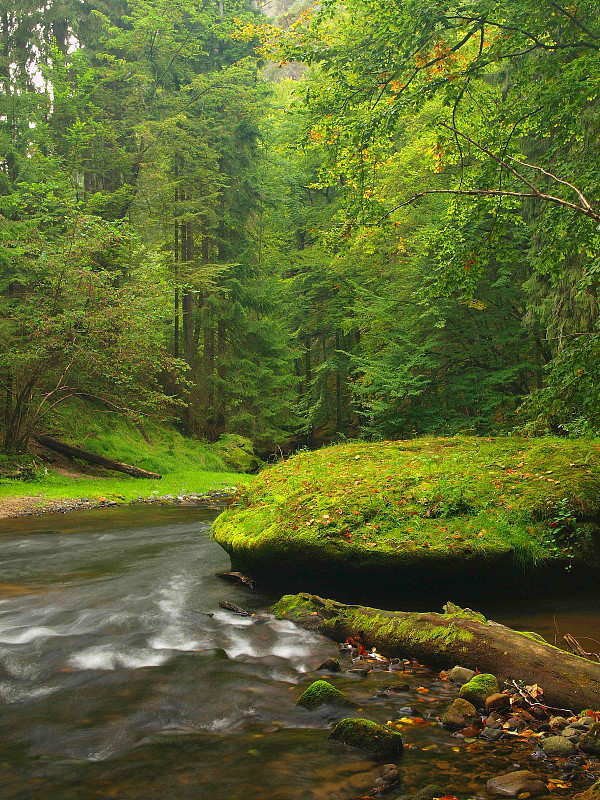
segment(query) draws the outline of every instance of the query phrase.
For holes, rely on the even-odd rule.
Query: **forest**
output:
[[[599,4],[522,0],[388,4],[382,0],[258,5],[247,0],[59,0],[42,5],[26,0],[18,6],[4,1],[0,21],[0,399],[4,453],[24,452],[33,433],[50,429],[60,404],[83,403],[135,419],[172,420],[182,433],[209,442],[231,432],[250,438],[262,454],[356,438],[407,438],[418,435],[533,433],[594,436],[600,424],[598,302],[600,223],[598,105]]]

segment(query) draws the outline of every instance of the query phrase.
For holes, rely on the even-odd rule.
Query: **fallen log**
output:
[[[448,669],[458,664],[473,669],[494,674],[500,683],[514,680],[541,686],[544,691],[544,703],[549,706],[578,712],[587,708],[598,708],[600,699],[600,664],[563,651],[547,643],[536,634],[521,633],[487,619],[481,614],[447,603],[443,614],[427,613],[393,612],[355,605],[347,605],[312,594],[285,595],[270,611],[278,617],[293,621],[310,630],[316,630],[339,642],[351,637],[361,636],[366,649],[374,648],[389,657],[410,657],[433,667]]]
[[[152,472],[130,465],[119,462],[81,449],[61,442],[51,437],[44,435],[37,434],[33,436],[35,441],[47,448],[72,458],[80,459],[89,463],[103,467],[109,470],[121,472],[134,477],[153,479],[161,479],[162,475]]]

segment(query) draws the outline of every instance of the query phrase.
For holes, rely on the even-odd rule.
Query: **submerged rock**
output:
[[[434,798],[439,798],[446,794],[446,790],[439,785],[435,784],[430,784],[412,794],[408,795],[403,795],[397,798],[397,800],[434,800]]]
[[[469,701],[478,708],[484,707],[487,698],[499,692],[498,681],[494,675],[487,673],[477,674],[469,681],[461,687],[459,696]]]
[[[401,733],[365,719],[347,718],[336,723],[328,738],[365,751],[376,759],[392,758],[401,756],[403,752],[403,743]]]
[[[473,704],[464,698],[457,698],[452,703],[442,720],[444,728],[455,731],[460,730],[470,725],[474,725],[481,726],[481,718]]]
[[[547,784],[536,778],[535,773],[525,770],[519,770],[492,778],[486,784],[487,790],[492,794],[509,797],[517,797],[522,794],[528,793],[531,796],[536,796],[548,792]]]
[[[313,710],[323,705],[346,706],[357,706],[345,693],[340,691],[326,681],[320,680],[312,683],[300,696],[296,704],[300,705],[309,710]]]

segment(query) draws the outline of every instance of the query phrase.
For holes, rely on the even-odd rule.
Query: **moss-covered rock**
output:
[[[398,800],[435,800],[435,798],[439,798],[449,793],[438,784],[428,784],[428,785],[414,793],[409,795],[402,795],[395,799]]]
[[[375,759],[393,759],[402,755],[403,749],[402,737],[399,732],[365,719],[346,718],[337,723],[329,735],[329,739],[366,751]]]
[[[591,727],[589,731],[583,735],[579,743],[580,749],[587,753],[597,756],[600,756],[600,723],[596,722]]]
[[[468,683],[462,686],[459,693],[459,696],[473,704],[477,708],[481,708],[485,706],[485,702],[488,697],[499,692],[498,681],[494,675],[487,673],[476,674]]]
[[[357,705],[346,694],[338,690],[328,682],[324,680],[319,680],[312,683],[301,695],[297,701],[297,704],[309,710],[313,710],[323,705],[344,706],[350,707]]]
[[[449,730],[456,731],[471,725],[481,725],[481,718],[473,704],[467,700],[459,697],[454,700],[443,717],[442,721],[443,727]]]
[[[395,580],[404,588],[412,575],[419,586],[423,584],[423,572],[435,567],[437,586],[447,577],[470,570],[476,576],[481,565],[501,571],[505,582],[512,568],[534,572],[540,564],[564,565],[570,562],[600,566],[593,535],[600,515],[600,443],[547,437],[538,439],[457,437],[451,439],[427,438],[408,441],[346,444],[300,454],[263,470],[232,507],[218,518],[214,530],[215,539],[229,552],[236,567],[260,575],[264,582],[289,582],[295,576],[302,576],[305,588],[321,589],[317,582],[331,581],[332,575],[360,576],[363,585],[372,577],[385,575],[389,591],[393,591]]]

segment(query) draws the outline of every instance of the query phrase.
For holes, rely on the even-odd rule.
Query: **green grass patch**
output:
[[[162,474],[162,480],[136,479],[114,471],[99,470],[99,476],[70,477],[59,473],[30,455],[19,457],[4,457],[5,465],[0,461],[0,498],[36,497],[42,506],[44,501],[67,499],[113,500],[126,502],[155,495],[201,493],[249,483],[253,476],[241,473],[256,466],[250,443],[241,437],[228,436],[213,444],[185,437],[172,427],[149,422],[139,427],[122,418],[81,405],[65,405],[55,417],[46,432],[67,443],[106,457]],[[36,468],[21,477],[34,477],[28,480],[14,479],[34,462]],[[83,463],[73,462],[66,470],[76,473],[79,468],[88,469]]]
[[[254,482],[242,491],[236,504],[216,521],[215,537],[239,562],[291,560],[301,554],[347,564],[373,563],[395,565],[447,560],[469,563],[509,556],[525,569],[546,562],[590,561],[600,511],[600,441],[568,440],[550,437],[540,439],[456,437],[375,443],[353,443],[302,453],[263,471]]]

